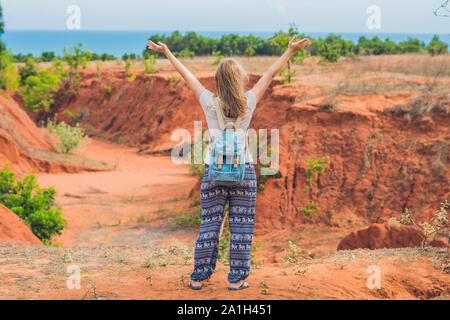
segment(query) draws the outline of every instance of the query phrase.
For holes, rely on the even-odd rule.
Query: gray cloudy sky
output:
[[[4,10],[4,18],[8,29],[27,29],[42,30],[65,29],[68,15],[66,11],[68,6],[72,4],[78,5],[81,10],[81,30],[186,30],[201,31],[276,31],[287,28],[290,22],[295,22],[301,31],[310,32],[368,32],[366,25],[367,15],[366,10],[369,5],[375,4],[381,8],[381,29],[376,31],[383,33],[448,33],[450,29],[450,18],[437,17],[432,13],[444,0],[280,0],[119,0],[0,0]]]

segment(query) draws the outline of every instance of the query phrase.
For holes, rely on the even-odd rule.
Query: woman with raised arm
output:
[[[274,77],[295,52],[305,47],[310,43],[308,38],[296,42],[294,36],[289,43],[288,49],[284,53],[259,80],[251,90],[245,92],[245,87],[248,81],[248,76],[240,64],[235,60],[230,58],[224,59],[218,67],[215,75],[218,101],[217,105],[223,116],[219,124],[219,114],[215,102],[216,96],[204,87],[192,73],[175,57],[164,43],[148,41],[148,48],[164,54],[175,68],[181,75],[200,103],[205,113],[211,141],[205,160],[205,173],[202,179],[201,194],[202,221],[195,248],[194,268],[189,285],[190,289],[201,290],[203,281],[209,279],[215,269],[218,256],[220,231],[223,219],[226,202],[229,201],[229,223],[231,236],[230,243],[230,271],[228,275],[229,290],[241,290],[249,287],[248,283],[244,281],[248,276],[250,271],[250,263],[251,247],[254,230],[254,221],[257,187],[256,176],[251,155],[248,146],[247,131],[254,111]],[[224,123],[238,123],[245,155],[245,169],[243,181],[237,185],[219,185],[209,179],[209,159],[215,139]]]

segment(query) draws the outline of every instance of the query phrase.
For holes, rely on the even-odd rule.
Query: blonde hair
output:
[[[231,58],[227,58],[221,62],[216,72],[215,76],[218,95],[222,104],[223,112],[226,117],[233,118],[237,118],[240,116],[244,116],[247,112],[247,100],[244,92],[244,88],[248,80],[248,75],[240,64],[235,60]]]

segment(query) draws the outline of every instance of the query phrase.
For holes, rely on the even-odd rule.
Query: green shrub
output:
[[[308,165],[306,173],[307,178],[309,186],[312,187],[317,174],[323,173],[326,167],[330,162],[330,160],[329,156],[326,156],[319,159],[315,160],[314,160],[310,158],[306,158],[306,161]]]
[[[64,74],[62,71],[62,67],[60,62],[56,62],[52,67],[45,69],[41,69],[37,71],[36,75],[29,75],[24,82],[24,85],[21,91],[24,101],[26,109],[35,111],[36,112],[43,110],[49,112],[54,101],[54,96],[61,88],[61,84]]]
[[[251,57],[255,55],[255,49],[252,47],[250,46],[245,49],[245,54],[247,57]]]
[[[311,218],[313,215],[315,210],[319,210],[320,212],[320,209],[314,201],[313,201],[310,203],[301,210],[304,215],[309,218]]]
[[[212,55],[216,57],[216,60],[212,63],[213,67],[215,65],[219,65],[222,61],[224,57],[223,56],[220,51],[214,51],[213,50]]]
[[[105,93],[107,94],[111,94],[112,90],[113,89],[109,86],[105,85],[104,88]]]
[[[193,227],[200,226],[201,224],[201,210],[202,209],[198,208],[193,212],[195,213],[183,212],[175,221],[176,226],[181,227]]]
[[[448,214],[448,210],[450,207],[450,203],[446,200],[441,203],[439,210],[435,212],[434,216],[430,217],[428,221],[425,221],[421,223],[417,223],[415,220],[415,214],[407,208],[403,214],[398,218],[391,217],[390,221],[400,224],[405,225],[410,225],[418,227],[423,231],[424,237],[421,244],[421,248],[425,248],[429,246],[432,239],[441,231],[445,231],[448,241],[450,241],[450,226]]]
[[[8,208],[22,219],[30,228],[33,233],[46,245],[51,244],[51,240],[54,235],[59,235],[67,222],[61,216],[61,209],[56,205],[55,200],[56,192],[54,188],[40,188],[34,175],[27,175],[23,180],[17,179],[14,172],[8,171],[8,165],[6,163],[0,173],[0,203]]]
[[[149,74],[155,72],[155,70],[156,56],[150,54],[148,58],[144,60],[144,72],[145,74]]]
[[[340,55],[337,48],[330,45],[324,42],[319,50],[319,54],[323,57],[323,60],[320,61],[329,62],[337,62],[339,59]]]
[[[19,66],[18,70],[20,77],[20,85],[23,86],[26,84],[26,80],[31,76],[37,76],[38,74],[35,60],[31,57],[29,57],[23,66]]]
[[[194,57],[195,55],[195,53],[186,48],[185,48],[179,52],[175,52],[174,55],[177,57],[183,58],[188,57]]]
[[[75,126],[71,126],[63,122],[61,122],[57,125],[51,121],[48,121],[47,127],[51,132],[57,134],[60,139],[59,145],[63,153],[68,153],[72,150],[79,146],[83,143],[87,141],[88,138],[83,129],[77,124]]]
[[[125,64],[125,77],[128,78],[131,76],[130,70],[131,68],[131,60],[128,58],[123,60]]]
[[[16,89],[19,85],[20,81],[19,77],[15,71],[15,67],[13,63],[13,56],[10,51],[5,49],[3,43],[0,42],[0,89]]]
[[[430,43],[429,42],[428,49],[428,54],[429,52],[432,56],[444,54],[448,53],[448,45],[440,40],[438,36],[436,35],[435,35]]]
[[[88,50],[82,50],[83,43],[79,43],[74,46],[70,46],[68,51],[65,47],[64,50],[64,55],[63,59],[69,66],[69,76],[68,80],[70,84],[73,84],[77,89],[79,85],[79,81],[80,77],[79,72],[80,67],[86,68],[88,63],[92,58],[92,53]]]

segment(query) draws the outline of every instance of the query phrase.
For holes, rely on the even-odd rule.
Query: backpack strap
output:
[[[222,131],[224,131],[226,128],[223,117],[222,110],[219,104],[219,98],[215,96],[214,95],[213,100],[216,112],[218,119],[219,126]],[[236,132],[239,128],[242,120],[242,118],[243,117],[239,116],[236,121],[234,125],[234,129]]]

